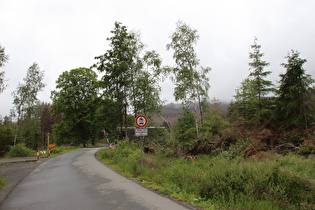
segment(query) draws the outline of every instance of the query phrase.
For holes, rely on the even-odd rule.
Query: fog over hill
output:
[[[174,126],[178,117],[180,117],[181,113],[183,109],[183,105],[179,103],[170,103],[163,106],[162,106],[160,114],[157,114],[153,116],[153,119],[156,124],[156,126],[163,126],[163,124],[165,121],[165,120],[173,126]],[[228,109],[229,105],[229,103],[225,102],[216,102],[220,104],[220,107],[224,113],[225,116],[227,116]],[[194,111],[194,105],[192,105],[188,108],[192,111]],[[210,108],[213,108],[213,104],[212,102],[208,102],[210,103]],[[199,107],[196,108],[199,110]]]

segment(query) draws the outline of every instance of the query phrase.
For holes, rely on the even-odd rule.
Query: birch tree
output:
[[[170,43],[166,45],[167,50],[173,49],[173,58],[175,61],[175,67],[169,68],[172,74],[171,79],[175,85],[174,94],[176,101],[182,101],[182,104],[187,107],[194,103],[195,107],[195,121],[196,131],[198,135],[198,128],[197,107],[198,101],[201,102],[200,98],[208,98],[209,80],[207,75],[211,69],[210,67],[204,68],[198,68],[200,64],[195,48],[198,40],[199,40],[199,35],[197,34],[197,30],[190,28],[190,26],[185,23],[178,21],[176,25],[176,29],[170,37],[171,41]]]
[[[9,56],[5,54],[5,48],[0,45],[0,68],[4,66],[7,61],[8,63]],[[5,73],[4,71],[0,71],[0,93],[2,93],[5,89],[6,88],[5,81],[4,76],[5,78]]]

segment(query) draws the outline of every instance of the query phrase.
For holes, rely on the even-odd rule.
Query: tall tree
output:
[[[167,49],[168,50],[172,49],[174,51],[173,55],[176,65],[174,68],[170,68],[171,73],[173,74],[172,79],[175,85],[174,94],[176,101],[180,100],[184,105],[188,106],[194,103],[195,105],[195,118],[196,132],[198,133],[197,106],[199,97],[208,97],[209,79],[206,75],[211,69],[210,67],[202,68],[198,71],[197,67],[199,66],[200,62],[198,58],[195,50],[195,46],[199,38],[199,35],[197,35],[197,30],[191,28],[185,23],[178,20],[176,30],[171,36],[171,42],[166,45]]]
[[[85,68],[78,68],[63,72],[56,81],[56,89],[58,90],[53,91],[51,96],[53,103],[51,107],[54,115],[62,114],[63,116],[60,122],[54,125],[54,135],[57,139],[56,140],[61,144],[66,144],[70,143],[76,145],[81,144],[85,145],[90,140],[94,139],[93,121],[97,107],[97,75],[93,70]],[[64,142],[63,139],[65,139],[68,138],[69,142]]]
[[[272,101],[269,95],[274,92],[274,88],[272,82],[266,79],[267,76],[271,74],[271,71],[265,71],[265,67],[269,66],[269,63],[261,59],[265,53],[260,53],[261,45],[258,44],[256,36],[254,42],[254,43],[251,47],[253,51],[249,53],[249,57],[251,60],[249,64],[250,75],[242,82],[240,87],[236,91],[236,95],[233,97],[237,100],[232,103],[230,109],[232,113],[232,117],[239,120],[243,118],[247,122],[251,125],[254,123],[261,123],[269,120],[271,116],[272,110],[270,109]]]
[[[264,53],[260,53],[261,45],[258,44],[257,39],[255,36],[254,43],[251,47],[254,51],[249,53],[249,58],[253,60],[249,63],[250,69],[251,71],[249,76],[252,78],[253,82],[253,87],[255,91],[256,97],[259,102],[259,108],[262,108],[261,99],[272,91],[274,90],[272,82],[265,79],[267,76],[271,74],[271,71],[265,71],[264,68],[270,65],[269,64],[268,62],[262,60]]]
[[[0,68],[4,66],[7,61],[8,63],[9,56],[5,54],[5,48],[0,45]],[[4,79],[5,73],[4,71],[0,71],[0,93],[1,93],[5,90],[6,86],[4,82],[5,81]]]
[[[163,102],[161,101],[159,96],[161,89],[158,83],[160,78],[161,68],[162,62],[159,54],[154,51],[146,51],[142,59],[140,58],[141,63],[141,67],[135,79],[134,92],[133,90],[134,99],[132,104],[134,109],[135,115],[142,114],[146,114],[157,112],[160,108]]]
[[[21,117],[26,117],[24,116],[30,117],[34,112],[36,108],[36,106],[39,102],[37,96],[40,91],[42,91],[45,86],[43,82],[44,75],[44,71],[41,71],[37,63],[33,63],[29,68],[26,77],[22,80],[24,80],[24,83],[18,85],[17,90],[12,93],[14,98],[13,102],[15,106],[16,110],[18,114],[18,119]]]
[[[17,125],[16,136],[20,136],[27,146],[32,148],[36,148],[39,144],[40,140],[40,126],[39,122],[40,104],[37,96],[40,91],[42,91],[45,86],[43,82],[44,75],[44,71],[41,71],[37,63],[33,63],[28,69],[25,79],[23,77],[24,83],[19,83],[18,87],[12,94],[14,99],[13,100],[17,114],[17,119],[18,123]]]
[[[13,141],[12,140],[14,136],[14,131],[12,127],[12,126],[0,123],[0,157],[1,157],[7,152],[8,152],[10,147],[8,146],[12,145]]]
[[[115,21],[115,29],[110,32],[114,35],[106,40],[110,40],[110,49],[103,55],[94,58],[100,60],[94,66],[101,72],[105,73],[101,80],[101,84],[105,91],[105,95],[110,98],[114,100],[119,106],[119,110],[117,110],[121,115],[120,119],[121,123],[121,131],[124,124],[126,131],[127,131],[127,118],[129,101],[129,97],[131,94],[132,85],[132,81],[134,73],[134,60],[137,53],[136,40],[133,34],[128,32],[127,27],[122,25],[123,24]],[[125,133],[125,137],[127,137],[127,132]]]
[[[41,136],[42,142],[40,143],[44,146],[43,147],[47,148],[48,140],[49,137],[52,132],[52,125],[58,122],[58,118],[61,118],[61,114],[56,116],[53,116],[53,114],[51,110],[51,104],[49,103],[42,103],[41,106],[40,120],[41,132]]]
[[[243,124],[243,123],[247,123],[253,119],[255,118],[255,113],[257,113],[257,109],[256,90],[254,87],[255,86],[253,81],[248,78],[247,78],[242,81],[242,82],[240,86],[236,89],[236,95],[234,96],[235,100],[230,105],[230,109],[229,107],[230,112],[229,117],[232,121],[237,122]]]
[[[93,126],[95,129],[95,134],[96,138],[99,138],[104,136],[104,132],[105,130],[108,134],[109,133],[108,137],[117,137],[117,128],[120,124],[120,119],[121,113],[117,112],[117,109],[119,105],[114,101],[108,98],[99,98],[99,99],[97,103],[97,107],[95,116],[93,120]],[[99,132],[102,131],[101,133]]]
[[[144,44],[141,42],[139,33],[128,31],[127,27],[122,25],[122,23],[116,22],[114,30],[110,32],[114,35],[107,39],[110,43],[110,49],[103,55],[94,58],[98,60],[98,62],[92,66],[104,74],[100,82],[100,86],[104,90],[102,99],[109,99],[114,101],[112,108],[117,108],[116,113],[120,113],[120,121],[121,133],[124,133],[124,137],[127,138],[128,134],[122,130],[127,131],[127,126],[130,120],[128,114],[134,113],[134,115],[140,114],[149,114],[157,111],[162,103],[159,96],[161,88],[158,83],[162,72],[161,61],[159,54],[154,51],[144,51]]]
[[[277,108],[278,118],[281,122],[284,128],[301,127],[308,128],[310,124],[314,122],[315,118],[314,93],[314,79],[312,79],[310,75],[306,74],[303,65],[308,60],[300,58],[298,51],[291,50],[286,57],[288,63],[283,63],[282,66],[286,69],[286,73],[280,75],[281,79],[280,84],[278,95]]]

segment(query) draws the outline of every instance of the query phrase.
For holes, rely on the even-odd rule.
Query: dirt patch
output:
[[[7,181],[7,185],[1,189],[0,194],[0,204],[5,199],[17,184],[21,181],[30,173],[42,163],[48,159],[41,159],[40,161],[32,162],[27,162],[11,163],[1,164],[0,167],[0,175],[5,177]]]

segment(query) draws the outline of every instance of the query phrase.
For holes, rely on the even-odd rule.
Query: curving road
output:
[[[141,186],[133,181],[126,178],[115,172],[97,160],[94,155],[98,149],[96,148],[88,148],[58,156],[46,161],[38,167],[28,176],[18,184],[0,206],[0,209],[7,210],[26,210],[30,209],[35,210],[54,210],[59,209],[72,210],[76,210],[80,209],[85,210],[110,209],[132,209],[136,210],[147,209],[154,209],[173,210],[188,209],[188,207]]]

